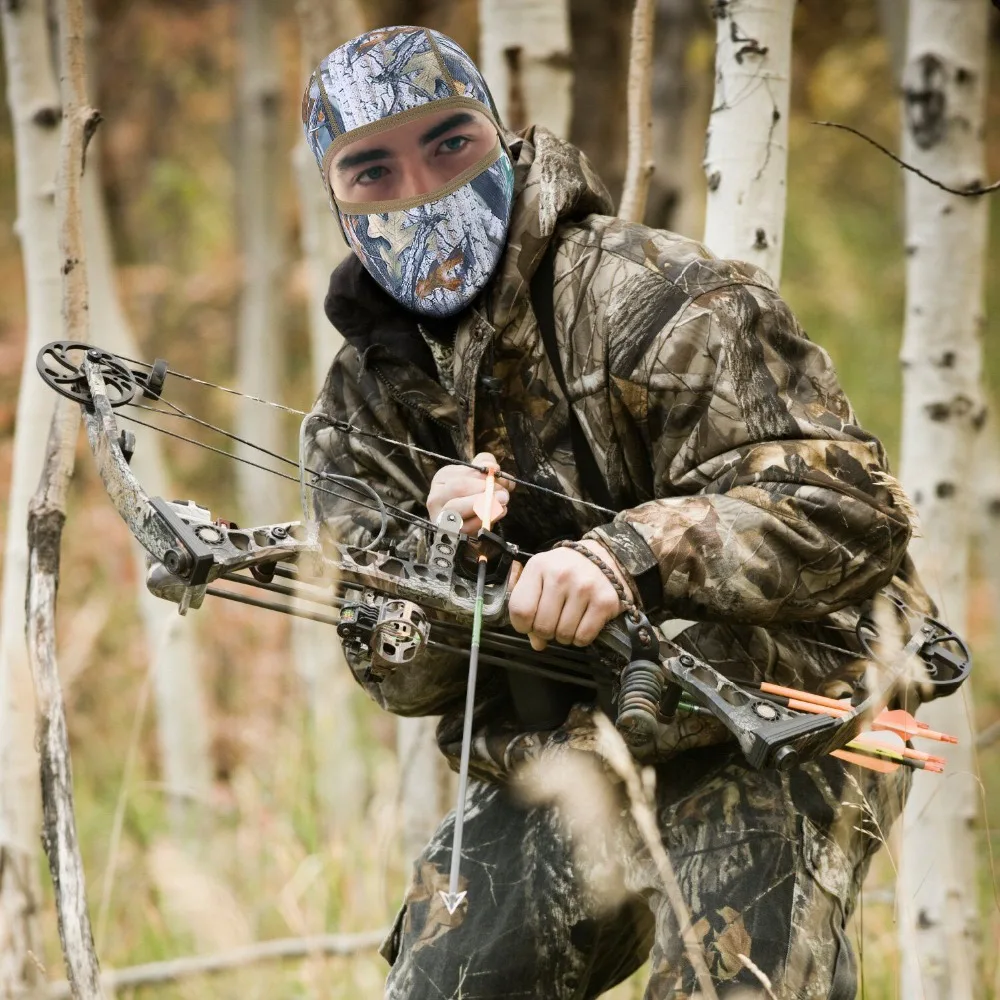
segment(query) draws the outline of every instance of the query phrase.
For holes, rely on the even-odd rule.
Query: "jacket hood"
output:
[[[528,292],[530,282],[549,243],[560,225],[579,221],[591,214],[614,215],[614,206],[610,195],[583,152],[543,127],[535,125],[510,144],[515,160],[515,203],[509,229],[506,250],[488,289],[493,323],[499,328],[505,326],[519,302]]]
[[[507,137],[515,166],[515,200],[505,250],[484,294],[493,324],[500,329],[506,324],[522,297],[528,294],[529,282],[557,228],[592,214],[611,215],[615,209],[606,188],[582,152],[539,125],[518,136]],[[353,252],[332,274],[324,308],[329,320],[363,356],[369,347],[379,343],[396,356],[414,363],[431,374],[434,362],[415,325],[426,320],[401,306],[371,279]]]

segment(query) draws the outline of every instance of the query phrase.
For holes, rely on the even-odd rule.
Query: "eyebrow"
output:
[[[389,150],[381,148],[375,148],[344,156],[336,162],[336,168],[338,172],[343,172],[363,164],[378,160],[391,158],[392,154]]]
[[[466,112],[459,112],[450,116],[432,127],[420,136],[419,142],[421,146],[426,145],[458,126],[473,123],[475,120],[472,115]]]

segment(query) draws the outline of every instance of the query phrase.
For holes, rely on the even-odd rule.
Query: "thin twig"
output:
[[[934,186],[948,193],[964,197],[974,197],[1000,190],[1000,181],[996,181],[985,187],[977,181],[962,189],[953,188],[930,176],[918,168],[904,161],[898,156],[879,142],[857,129],[842,123],[827,121],[813,121],[809,124],[839,129],[854,134],[875,147],[903,168],[915,174]]]
[[[627,89],[627,113],[628,125],[627,158],[623,191],[618,215],[628,221],[641,223],[644,216],[649,186],[654,170],[652,154],[652,122],[651,73],[655,6],[653,0],[635,0],[632,24]]]
[[[652,802],[652,791],[643,778],[654,774],[650,768],[641,776],[632,757],[619,733],[603,714],[597,712],[595,720],[599,736],[598,752],[624,783],[630,803],[630,810],[640,835],[648,850],[662,882],[669,903],[676,918],[688,960],[695,971],[703,1000],[718,1000],[710,972],[693,927],[691,917],[671,863],[662,842]]]
[[[376,948],[387,935],[387,928],[351,934],[332,934],[307,937],[276,939],[208,955],[185,957],[106,971],[101,977],[102,985],[110,992],[177,981],[234,970],[265,961],[289,960],[322,956],[345,956]],[[47,990],[47,1000],[66,1000],[72,996],[69,983],[64,980],[50,983]]]

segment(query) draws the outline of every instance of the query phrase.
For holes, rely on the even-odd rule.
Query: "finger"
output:
[[[489,470],[498,468],[498,464],[492,453],[486,452],[476,453],[472,460],[472,464],[480,468]]]
[[[429,499],[446,500],[452,497],[483,493],[488,478],[471,470],[462,470],[461,473],[439,479],[432,482],[429,492]]]
[[[512,562],[507,581],[508,594],[513,590],[519,579],[524,569],[524,564],[515,560]]]
[[[478,518],[475,507],[483,494],[477,493],[469,495],[454,496],[443,503],[441,509],[453,510],[465,519]],[[507,495],[501,491],[496,497],[499,501],[503,509],[499,516],[506,512]]]
[[[593,601],[589,604],[586,612],[578,624],[572,644],[576,646],[586,646],[592,644],[606,624],[620,612],[621,608],[620,602],[616,595],[613,602],[609,599]]]
[[[532,634],[544,640],[551,640],[555,637],[556,627],[559,621],[567,595],[565,589],[558,586],[552,581],[543,577],[540,598],[537,603],[533,621],[530,628]]]
[[[541,593],[541,577],[537,568],[529,560],[520,575],[508,599],[508,613],[512,627],[519,633],[526,634],[531,632],[536,609]]]
[[[569,645],[573,643],[580,624],[588,609],[589,605],[585,592],[580,589],[576,589],[568,593],[555,629],[555,640],[564,645]]]
[[[545,639],[539,637],[533,633],[529,633],[529,641],[534,651],[542,651],[547,647],[548,643]]]

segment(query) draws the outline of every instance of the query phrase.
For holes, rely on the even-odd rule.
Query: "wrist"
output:
[[[600,542],[593,539],[582,539],[577,541],[568,541],[560,543],[560,547],[566,547],[592,562],[598,563],[605,571],[605,575],[609,577],[609,582],[617,581],[615,586],[624,605],[635,604],[635,593],[628,576],[622,569],[609,549]]]
[[[593,539],[582,539],[579,543],[598,556],[613,572],[631,599],[635,600],[635,594],[630,580],[611,551],[600,541]]]

